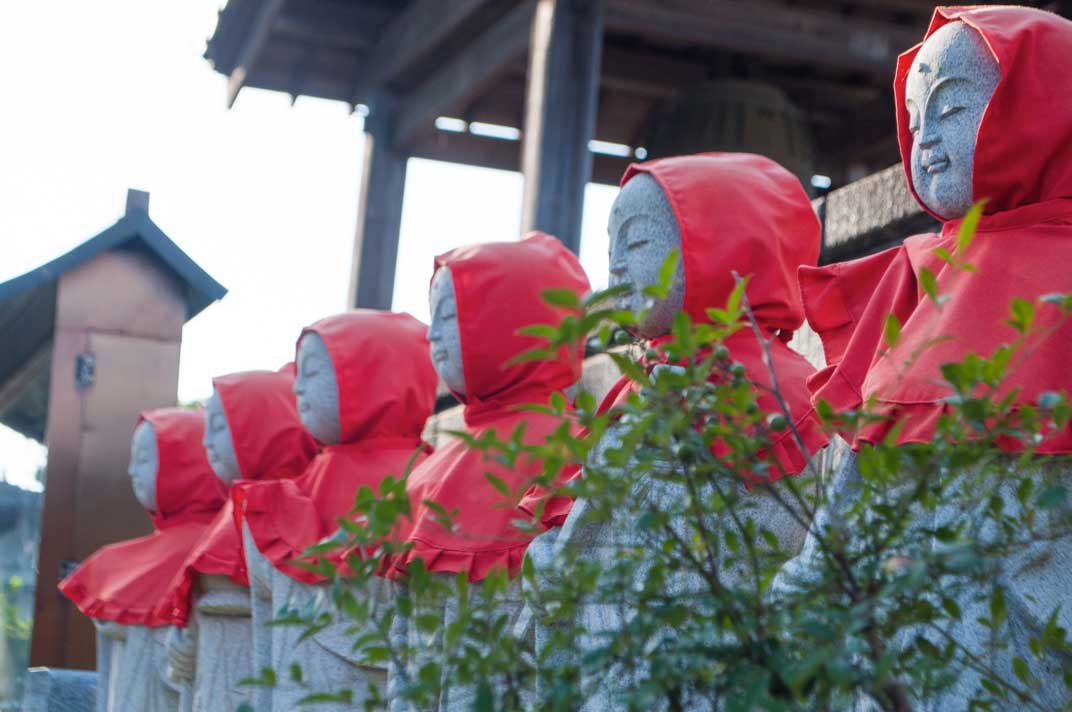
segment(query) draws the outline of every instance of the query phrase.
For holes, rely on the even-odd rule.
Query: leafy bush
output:
[[[1003,379],[1032,332],[1036,309],[1072,310],[1072,297],[1059,295],[1011,304],[1010,319],[1023,338],[987,356],[970,354],[942,370],[954,394],[931,443],[895,445],[896,427],[887,440],[853,454],[838,438],[801,476],[783,477],[765,457],[773,438],[795,426],[788,411],[768,413],[757,405],[757,388],[722,343],[739,328],[765,339],[752,317],[743,279],[736,293],[702,325],[679,314],[664,352],[669,366],[647,369],[659,355],[637,347],[611,355],[638,390],[619,409],[601,414],[591,393],[578,394],[574,424],[561,398],[544,409],[563,417],[563,426],[541,446],[523,446],[518,432],[469,444],[508,464],[523,456],[544,460],[546,472],[534,484],[578,500],[565,528],[546,533],[531,546],[519,586],[501,574],[479,583],[424,572],[418,564],[390,602],[371,602],[363,593],[395,544],[383,543],[408,509],[403,479],[386,478],[377,493],[362,489],[339,537],[316,548],[319,570],[335,573],[330,611],[284,611],[283,622],[317,629],[339,618],[353,623],[354,645],[372,665],[391,665],[400,684],[390,694],[418,708],[436,701],[444,686],[469,690],[472,709],[570,710],[609,694],[608,710],[829,710],[855,705],[893,711],[923,709],[946,690],[972,697],[974,709],[1054,709],[1051,687],[1072,655],[1061,610],[1015,589],[1019,566],[1046,567],[1046,553],[1069,544],[1068,459],[1032,454],[1048,433],[1068,426],[1072,405],[1064,394],[1046,394],[1036,406],[1012,406],[1015,394],[998,396]],[[609,307],[617,289],[588,297],[582,316],[531,330],[548,341],[548,350],[590,335],[604,349],[635,323],[634,316]],[[874,408],[837,413],[820,403],[818,413],[832,436],[875,421]],[[364,559],[351,553],[343,574],[321,556],[330,551],[366,551],[378,546],[379,555]],[[554,485],[563,464],[584,465],[583,476],[561,489]],[[523,612],[495,604],[507,595],[524,595]],[[663,284],[651,287],[650,295],[665,294],[674,265],[668,261]],[[894,346],[901,328],[895,319],[887,323],[886,341]],[[1025,446],[1013,455],[996,446],[1013,438]],[[923,288],[940,305],[944,298],[924,275]],[[1022,625],[1025,605],[1040,625]],[[400,637],[400,621],[421,634]],[[787,567],[810,529],[806,550]],[[503,504],[515,505],[522,492],[510,492]],[[387,704],[382,689],[369,707]],[[949,260],[968,270],[960,251]],[[982,650],[972,629],[985,632]]]

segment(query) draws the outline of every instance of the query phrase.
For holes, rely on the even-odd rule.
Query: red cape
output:
[[[647,173],[660,184],[678,220],[686,288],[683,309],[695,323],[709,323],[706,309],[724,306],[736,285],[732,272],[751,277],[746,293],[760,327],[772,337],[771,354],[780,388],[809,453],[800,452],[789,429],[775,440],[765,456],[772,461],[771,478],[800,473],[812,454],[826,445],[828,438],[818,426],[804,381],[815,372],[809,363],[785,344],[805,319],[796,280],[797,266],[817,263],[821,228],[799,180],[775,162],[754,154],[713,153],[662,159],[630,166],[621,180],[623,185],[640,172]],[[751,329],[742,329],[724,342],[734,360],[745,366],[747,377],[759,386],[758,405],[767,412],[780,412],[775,398],[762,389],[772,385],[760,344]],[[540,521],[546,526],[560,526],[568,515],[573,500],[557,496],[546,504]],[[624,375],[602,400],[600,413],[623,404],[638,385]],[[535,490],[520,505],[528,513],[536,511]],[[656,350],[671,337],[661,337],[648,344]],[[711,448],[716,457],[725,450],[718,442]]]
[[[155,532],[151,535],[106,546],[95,553],[59,584],[59,590],[88,617],[125,624],[154,627],[170,624],[170,620],[158,612],[176,568],[180,566],[224,502],[224,489],[210,467],[203,448],[204,416],[200,410],[173,408],[142,412],[137,423],[150,422],[156,435],[158,466],[156,492],[158,511],[152,515]]]
[[[300,423],[293,392],[293,367],[285,367],[279,371],[249,371],[216,378],[213,382],[227,419],[243,481],[293,478],[303,471],[316,452],[316,443]],[[249,585],[240,539],[234,524],[233,500],[228,499],[196,546],[179,568],[169,585],[169,592],[159,611],[176,625],[184,626],[189,618],[192,587],[197,574],[225,575],[237,583]]]
[[[800,279],[809,322],[822,338],[829,365],[810,382],[816,400],[824,399],[838,410],[854,409],[874,397],[879,411],[892,417],[851,435],[856,443],[882,441],[897,421],[904,421],[898,443],[931,441],[951,390],[943,382],[940,365],[962,359],[970,352],[989,357],[998,346],[1015,340],[1019,334],[1005,323],[1014,297],[1034,301],[1044,294],[1069,291],[1068,267],[1072,262],[1072,75],[1063,70],[1072,54],[1072,23],[1049,12],[1019,7],[937,8],[926,37],[951,21],[961,20],[980,32],[997,61],[1002,76],[980,125],[973,169],[973,199],[989,199],[965,259],[977,268],[975,272],[957,271],[933,254],[936,247],[954,252],[961,220],[946,221],[940,233],[910,236],[902,246],[862,259],[820,268],[801,268]],[[1039,306],[1034,326],[1041,331],[1012,362],[999,396],[1018,389],[1017,404],[1035,403],[1044,391],[1072,390],[1072,379],[1065,363],[1072,352],[1072,323],[1059,324],[1058,308],[1050,305]],[[921,44],[900,56],[894,86],[901,155],[912,192],[910,158],[912,139],[904,97],[907,77]],[[1048,454],[1072,453],[1072,430],[1049,434],[1037,451]],[[938,292],[950,298],[939,310],[920,286],[919,277],[925,267],[935,275]],[[882,328],[889,313],[895,314],[902,326],[898,345],[887,353]],[[1000,446],[1015,451],[1023,445],[1004,441]]]
[[[292,564],[309,547],[338,531],[338,519],[351,511],[357,491],[364,485],[376,491],[385,475],[403,476],[408,462],[417,454],[416,464],[424,460],[422,429],[434,407],[437,378],[430,360],[425,325],[408,314],[360,310],[320,320],[301,333],[317,333],[325,343],[335,371],[339,395],[340,444],[325,448],[298,479],[256,483],[236,489],[236,509],[247,524],[259,551],[281,571],[305,583],[323,582],[323,578]]]
[[[577,258],[554,237],[534,232],[518,242],[483,244],[454,250],[436,258],[435,268],[450,268],[457,304],[466,395],[457,397],[465,404],[465,433],[478,439],[490,430],[507,440],[518,426],[524,425],[523,443],[540,444],[562,423],[560,418],[517,410],[518,405],[533,403],[547,404],[552,396],[580,379],[583,351],[580,345],[559,354],[554,360],[505,365],[512,357],[542,344],[538,338],[519,335],[517,330],[533,324],[558,324],[564,312],[547,304],[540,295],[547,289],[568,289],[581,296],[591,289]],[[429,570],[448,573],[465,572],[476,582],[498,567],[516,575],[531,537],[512,524],[521,517],[515,506],[514,496],[502,495],[486,478],[488,472],[503,481],[512,493],[521,493],[542,470],[543,463],[523,456],[509,468],[456,438],[438,450],[411,473],[407,485],[413,517],[402,524],[400,538],[414,547],[387,565],[385,574],[397,578],[411,560],[420,558]],[[451,531],[440,523],[428,499],[450,512],[458,510]]]

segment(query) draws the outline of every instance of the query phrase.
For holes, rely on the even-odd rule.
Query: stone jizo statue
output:
[[[301,425],[293,395],[293,370],[289,365],[278,371],[251,371],[214,378],[214,393],[206,408],[204,446],[206,455],[219,481],[229,486],[229,500],[176,574],[166,605],[172,618],[187,627],[170,642],[176,675],[193,670],[193,712],[235,707],[253,696],[250,688],[239,683],[253,674],[254,650],[262,646],[251,624],[251,602],[248,571],[243,558],[240,531],[235,525],[234,502],[243,488],[262,481],[291,478],[301,473],[315,453],[315,443]],[[193,665],[183,664],[193,649]]]
[[[997,62],[978,32],[959,20],[945,25],[927,39],[912,64],[906,86],[906,103],[913,140],[911,155],[911,175],[916,194],[927,207],[946,220],[962,217],[973,204],[973,170],[977,136],[986,109],[1001,77]]]
[[[617,306],[633,312],[639,320],[635,332],[657,351],[678,313],[684,311],[696,322],[707,321],[706,308],[724,305],[735,284],[731,272],[754,276],[747,293],[756,305],[757,322],[772,334],[772,358],[792,414],[812,452],[800,453],[792,443],[780,440],[774,448],[774,472],[793,476],[805,469],[809,456],[826,444],[814,423],[804,381],[813,369],[784,343],[804,317],[791,277],[776,265],[814,263],[818,250],[818,226],[801,185],[789,172],[765,158],[743,154],[707,154],[667,159],[631,167],[609,216],[610,285],[630,287]],[[544,524],[556,527],[534,539],[527,552],[542,581],[554,581],[556,562],[569,549],[581,558],[612,563],[619,560],[623,549],[645,548],[641,533],[632,526],[633,511],[607,521],[590,520],[584,499],[557,510],[552,499],[543,513]],[[631,613],[618,601],[594,600],[580,605],[577,655],[603,644],[602,637],[623,626]],[[616,696],[629,682],[630,671],[614,669],[597,676],[581,672],[586,694],[582,710],[608,710],[622,708]],[[776,534],[783,547],[793,552],[806,534],[788,512],[756,488],[758,506],[751,515]],[[757,340],[749,328],[727,338],[726,346],[757,383],[770,384]],[[635,484],[630,500],[659,509],[686,496],[680,486],[646,477]],[[666,299],[644,295],[644,288],[658,283],[660,270],[673,250],[679,251],[677,271]],[[618,406],[637,385],[623,377],[600,406],[605,411]],[[607,468],[601,453],[619,442],[620,430],[612,425],[594,452],[593,466]],[[682,596],[703,591],[703,583],[697,575],[677,581]],[[537,620],[534,633],[538,655],[551,632]],[[760,398],[760,406],[776,412],[776,405]],[[728,525],[714,520],[708,524],[716,531]],[[643,579],[645,566],[637,566],[636,581]],[[678,366],[649,364],[653,370]],[[732,580],[733,572],[721,572],[725,580]],[[523,615],[518,631],[530,621]],[[535,508],[523,501],[522,508],[531,511]]]
[[[579,380],[582,352],[579,344],[544,362],[510,363],[512,358],[538,345],[535,339],[517,333],[525,325],[557,323],[566,312],[543,301],[544,289],[568,289],[581,298],[591,288],[576,258],[551,236],[535,232],[518,241],[460,247],[437,258],[429,295],[432,319],[427,336],[432,362],[440,377],[463,404],[464,431],[476,439],[493,432],[504,439],[522,427],[524,443],[540,443],[560,424],[558,418],[522,411],[520,405],[547,402]],[[508,465],[469,447],[463,438],[449,438],[410,474],[406,484],[412,515],[402,524],[400,538],[412,547],[389,562],[388,576],[397,581],[399,595],[404,595],[409,564],[419,559],[434,574],[449,578],[462,574],[477,583],[495,571],[503,571],[515,581],[532,534],[516,527],[512,502],[488,483],[488,472],[520,495],[542,469],[542,463],[525,456]],[[406,617],[395,616],[392,638],[399,648],[409,645],[416,655],[389,669],[388,692],[394,710],[408,709],[399,698],[400,691],[416,682],[416,675],[425,661],[437,659],[448,663],[456,652],[447,648],[448,638],[425,639]],[[513,584],[506,595],[492,601],[478,600],[481,587],[473,585],[470,604],[513,619],[520,609],[520,588]],[[445,679],[435,708],[443,710],[467,709],[474,702],[475,687],[452,685]],[[442,609],[418,613],[440,617],[443,630],[459,617],[458,601],[449,598]],[[431,500],[448,511],[457,511],[452,527],[446,527],[427,502]]]
[[[189,554],[223,503],[221,488],[204,455],[201,445],[204,426],[203,415],[197,411],[175,408],[143,412],[133,434],[129,472],[135,497],[153,518],[154,534],[110,545],[97,552],[60,584],[60,589],[98,626],[99,711],[104,712],[132,709],[170,711],[184,709],[191,696],[189,688],[166,679],[165,643],[172,620],[159,610],[173,574]]]
[[[1046,391],[1072,391],[1067,367],[1072,328],[1042,296],[1067,290],[1067,265],[1072,259],[1072,212],[1067,199],[1072,193],[1072,107],[1066,98],[1072,95],[1072,23],[1052,13],[1024,6],[937,7],[923,43],[900,54],[894,80],[899,146],[910,189],[923,207],[944,222],[939,233],[908,236],[899,247],[832,267],[801,269],[800,283],[812,327],[821,336],[828,366],[813,382],[815,398],[824,400],[837,412],[868,406],[879,417],[848,433],[856,451],[893,437],[898,445],[932,441],[953,392],[942,376],[941,365],[1020,343],[1022,335],[1005,322],[1014,298],[1037,303],[1033,324],[1006,370],[995,400],[1010,394],[1012,407],[1036,406]],[[946,633],[1000,677],[1018,685],[1013,658],[1026,660],[1033,676],[1026,687],[1043,709],[1064,709],[1070,701],[1059,672],[1070,663],[1051,655],[1035,656],[1029,649],[1060,602],[1059,625],[1071,627],[1067,601],[1070,543],[1049,529],[1066,511],[1049,510],[1034,525],[1043,539],[992,561],[985,586],[950,592],[963,615]],[[1072,434],[1067,428],[1048,433],[1040,442],[1021,443],[1041,456],[1025,466],[1010,453],[995,482],[961,483],[937,512],[910,513],[922,532],[944,524],[984,543],[995,535],[984,512],[989,497],[1001,496],[1007,516],[1021,510],[1016,491],[1026,478],[1038,488],[1068,483],[1066,456],[1072,452]],[[853,458],[847,457],[829,487],[830,501],[816,519],[826,527],[838,526],[863,484]],[[918,711],[962,712],[982,683],[978,664],[964,671],[946,693],[912,701]],[[985,200],[973,238],[961,257],[975,269],[963,270],[942,260],[937,248],[957,254],[961,221],[973,203]],[[1009,614],[995,647],[978,619],[985,615],[991,586],[1003,585]],[[778,584],[793,586],[808,582],[810,545],[783,573]],[[881,325],[892,313],[902,326],[896,346],[886,344]],[[921,288],[926,269],[942,301],[938,305]],[[1020,448],[1007,438],[994,443],[999,450]]]
[[[227,486],[241,478],[242,474],[237,458],[234,442],[229,423],[217,390],[214,390],[205,407],[205,419],[206,423],[204,445],[210,465],[220,480]]]
[[[364,486],[376,489],[385,476],[401,477],[410,461],[421,463],[426,455],[420,433],[434,406],[436,379],[428,354],[424,325],[407,314],[357,310],[319,320],[302,331],[297,347],[297,375],[293,386],[299,420],[324,447],[298,478],[257,483],[242,489],[242,516],[245,554],[253,597],[255,669],[270,668],[278,672],[278,684],[257,700],[264,709],[291,710],[311,692],[351,691],[352,704],[322,703],[316,709],[340,711],[364,704],[372,684],[384,689],[386,669],[366,662],[353,648],[356,623],[332,608],[330,578],[297,565],[306,549],[338,533],[339,518],[349,516],[357,490]],[[301,612],[327,612],[337,616],[335,623],[303,640],[303,626],[267,626],[284,607]],[[362,593],[351,580],[349,590],[371,602],[374,615],[385,594],[386,582],[376,578]],[[296,664],[302,668],[302,684],[290,680],[290,671]]]

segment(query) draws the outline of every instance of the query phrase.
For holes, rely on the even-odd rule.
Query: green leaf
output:
[[[1017,656],[1012,659],[1012,665],[1014,673],[1021,682],[1028,683],[1030,675],[1027,663],[1021,658],[1021,657]]]
[[[899,341],[901,331],[901,324],[895,315],[891,313],[886,316],[883,332],[884,338],[889,348],[894,349]]]
[[[730,315],[734,317],[734,321],[740,318],[741,305],[746,288],[752,277],[750,273],[744,277],[737,277],[735,285],[727,301],[726,310]]]
[[[658,298],[666,298],[670,293],[677,270],[680,259],[680,250],[675,248],[669,252],[660,269],[658,287],[660,293]]]
[[[648,379],[647,375],[637,363],[623,354],[612,352],[607,352],[607,354],[614,362],[621,372],[635,382],[643,384],[648,384]]]
[[[1034,320],[1035,314],[1035,308],[1033,304],[1021,298],[1014,298],[1010,305],[1010,310],[1011,318],[1005,322],[1022,334],[1026,334],[1030,328]]]
[[[1063,503],[1067,497],[1067,491],[1063,486],[1057,485],[1045,488],[1039,495],[1036,501],[1037,505],[1043,509],[1047,509],[1055,507]]]
[[[964,217],[961,223],[957,238],[956,249],[957,257],[962,256],[974,238],[978,224],[982,215],[984,207],[987,201],[983,199],[973,205]]]
[[[568,289],[550,289],[544,290],[541,294],[544,301],[553,306],[575,309],[581,308],[580,298],[575,291]]]
[[[489,472],[485,472],[484,475],[487,480],[498,492],[507,497],[511,495],[510,487],[500,478]]]
[[[932,271],[925,267],[920,269],[919,280],[921,287],[934,304],[939,308],[941,307],[941,302],[938,295],[936,278]]]
[[[558,334],[558,329],[550,325],[536,324],[518,329],[517,333],[521,335],[531,336],[550,340],[554,339]]]
[[[1007,616],[1007,607],[1004,589],[1000,585],[995,587],[991,596],[990,603],[991,625],[996,630],[1005,620]]]

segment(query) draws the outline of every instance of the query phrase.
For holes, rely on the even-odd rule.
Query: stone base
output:
[[[23,703],[23,712],[93,712],[96,706],[97,673],[92,672],[53,668],[30,668],[28,676],[27,688]]]

